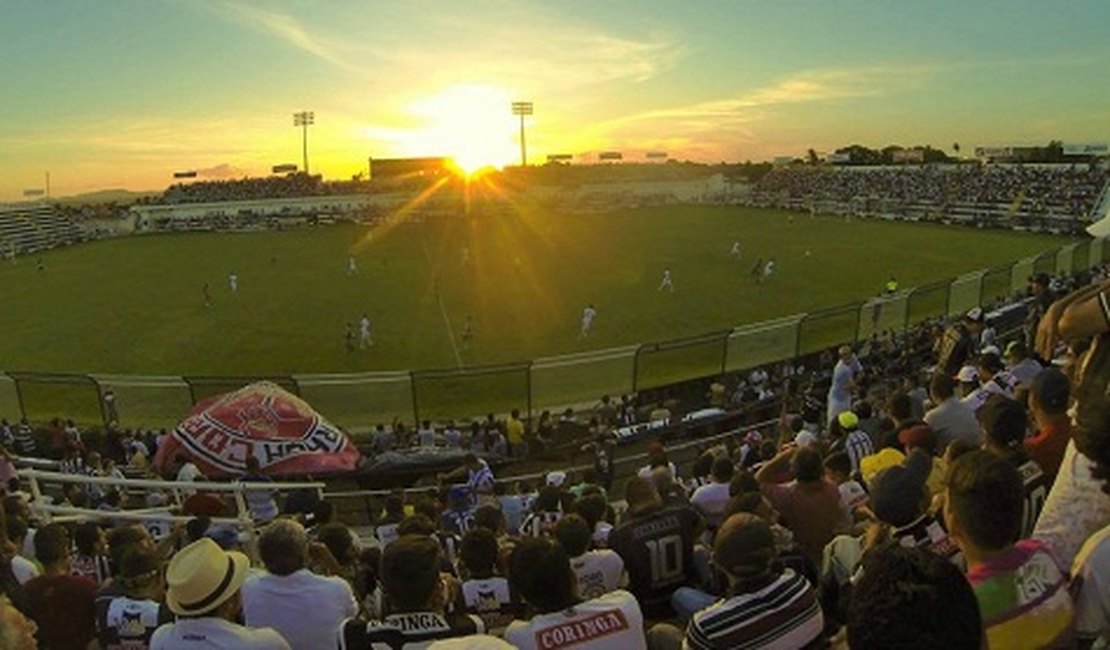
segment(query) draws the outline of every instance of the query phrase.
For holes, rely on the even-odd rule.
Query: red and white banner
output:
[[[303,400],[270,382],[258,382],[229,393],[199,402],[190,414],[160,446],[154,460],[154,467],[161,472],[182,454],[195,462],[205,475],[211,477],[239,476],[245,472],[246,459],[251,456],[258,458],[264,475],[332,474],[352,470],[358,464],[359,454],[345,433],[325,419]]]

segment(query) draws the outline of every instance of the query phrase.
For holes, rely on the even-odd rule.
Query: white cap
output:
[[[982,321],[984,314],[983,310],[979,307],[975,307],[967,312],[966,317],[968,320],[977,321]]]
[[[978,381],[978,370],[975,366],[969,365],[964,365],[959,371],[957,375],[957,381],[965,383],[973,383]]]
[[[561,487],[566,480],[567,476],[565,472],[559,471],[555,471],[548,473],[545,480],[547,485],[557,487]]]

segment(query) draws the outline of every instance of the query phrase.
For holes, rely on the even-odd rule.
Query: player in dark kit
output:
[[[627,482],[626,491],[630,518],[609,534],[609,546],[622,557],[629,577],[629,590],[638,600],[646,618],[667,618],[673,616],[670,604],[671,597],[675,589],[682,586],[694,586],[697,582],[697,574],[693,559],[694,544],[705,523],[694,510],[686,506],[665,508],[653,483],[635,476]]]

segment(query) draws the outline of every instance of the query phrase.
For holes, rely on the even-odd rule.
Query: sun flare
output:
[[[415,154],[438,153],[452,158],[461,171],[469,176],[487,167],[501,168],[516,161],[519,144],[516,139],[518,123],[510,111],[512,96],[508,90],[499,87],[479,85],[457,85],[446,88],[436,95],[415,101],[410,106],[410,112],[425,124],[413,132],[414,142],[408,147]]]

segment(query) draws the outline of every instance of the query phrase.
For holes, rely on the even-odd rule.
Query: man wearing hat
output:
[[[804,577],[789,569],[777,570],[773,564],[777,554],[771,529],[764,520],[754,514],[740,513],[729,517],[722,525],[715,539],[713,551],[713,563],[728,577],[727,597],[695,613],[687,629],[684,647],[715,649],[764,646],[768,639],[774,639],[774,647],[801,648],[819,639],[824,629],[824,618],[815,592]]]
[[[1029,395],[1029,408],[1037,432],[1025,441],[1025,449],[1029,457],[1037,463],[1045,474],[1048,484],[1052,485],[1062,462],[1071,436],[1071,420],[1067,413],[1070,394],[1070,384],[1066,375],[1054,366],[1044,370],[1033,379]]]
[[[166,573],[167,590],[166,599],[170,610],[179,617],[177,622],[161,626],[155,631],[150,643],[151,650],[179,650],[191,648],[242,650],[289,650],[289,645],[279,633],[270,628],[251,629],[235,623],[241,611],[239,590],[248,574],[249,560],[243,553],[223,551],[211,538],[201,538],[180,550],[172,559]]]
[[[977,307],[967,312],[961,322],[954,323],[947,328],[938,344],[938,370],[952,376],[956,374],[977,348],[977,340],[985,325],[985,314],[981,308]]]

